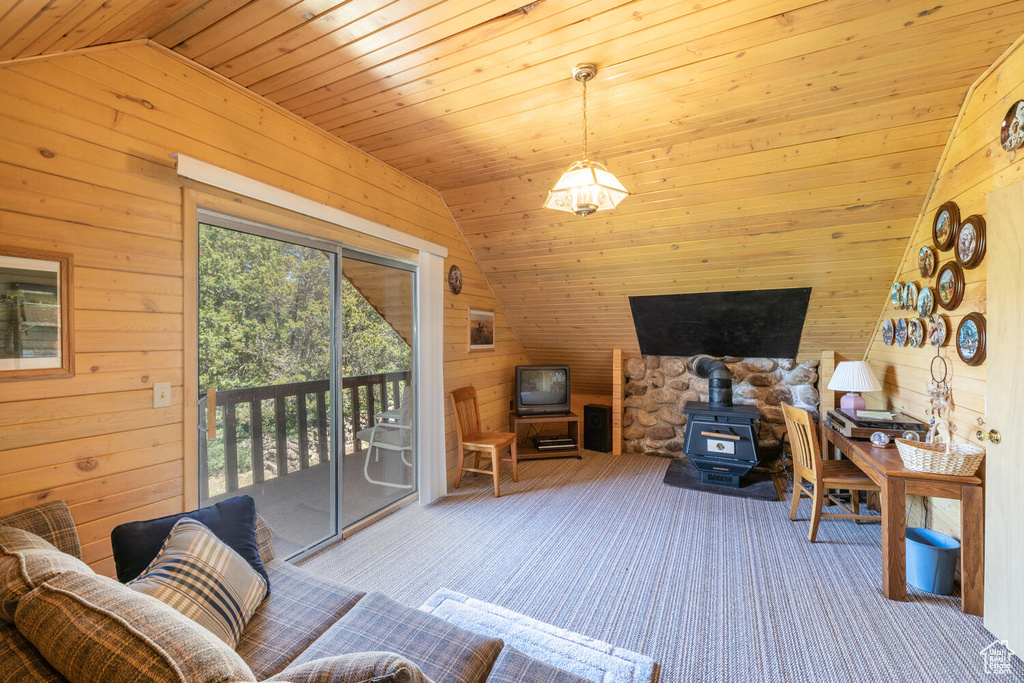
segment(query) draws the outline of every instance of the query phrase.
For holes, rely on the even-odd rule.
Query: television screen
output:
[[[516,410],[520,415],[535,414],[554,414],[567,413],[570,409],[570,389],[569,366],[517,366],[516,371]]]
[[[566,400],[567,387],[566,382],[566,372],[562,369],[532,369],[522,371],[520,391],[522,403],[528,405],[564,404]]]

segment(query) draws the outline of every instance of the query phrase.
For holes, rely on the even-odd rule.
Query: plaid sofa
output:
[[[257,534],[260,554],[274,587],[247,625],[235,652],[251,671],[255,681],[311,681],[416,680],[401,678],[368,678],[359,656],[363,653],[394,653],[393,661],[406,660],[415,663],[426,677],[437,683],[586,683],[584,679],[533,659],[495,639],[458,628],[441,619],[396,602],[379,593],[368,594],[322,578],[274,557],[271,528],[257,515]],[[0,619],[0,682],[50,683],[67,681],[13,625]],[[81,548],[69,508],[61,501],[53,501],[0,518],[0,527],[13,527],[33,533],[68,555],[81,558]],[[350,655],[352,666],[322,665],[338,655]],[[329,670],[329,674],[311,678],[310,672]],[[131,625],[132,614],[122,614],[124,621]],[[0,592],[5,589],[0,575]]]

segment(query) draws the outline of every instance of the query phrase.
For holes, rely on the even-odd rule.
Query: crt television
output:
[[[570,369],[568,365],[532,365],[530,366],[516,366],[515,407],[517,414],[521,416],[536,415],[565,414],[570,412]]]

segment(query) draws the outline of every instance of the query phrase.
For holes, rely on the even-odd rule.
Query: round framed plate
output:
[[[957,329],[956,338],[957,352],[963,362],[971,366],[977,366],[984,362],[986,355],[986,329],[985,318],[979,313],[974,312],[969,314],[962,319]]]
[[[890,302],[894,308],[899,309],[903,307],[903,283],[899,282],[895,282],[892,286],[890,292]]]
[[[917,310],[919,317],[926,319],[934,312],[935,306],[935,300],[932,288],[926,286],[921,289],[917,299]]]
[[[1020,146],[1024,141],[1024,100],[1017,100],[1009,109],[1001,125],[1000,136],[1001,146],[1007,151],[1012,151]]]
[[[918,265],[920,274],[924,278],[930,278],[935,272],[936,257],[935,252],[930,246],[924,246],[919,250],[918,259]]]
[[[949,201],[940,206],[935,215],[933,221],[932,237],[935,247],[940,251],[946,251],[952,246],[956,232],[959,226],[960,218],[959,208],[955,202]]]
[[[916,310],[918,294],[918,289],[916,283],[912,282],[907,282],[905,286],[903,299],[904,303],[904,308],[908,310]]]
[[[447,279],[450,290],[457,295],[461,293],[463,287],[463,283],[461,270],[457,265],[453,265],[449,268]]]
[[[964,297],[964,269],[955,261],[951,261],[942,265],[936,278],[935,290],[938,295],[939,305],[948,311],[954,311]]]
[[[883,322],[882,329],[882,340],[886,346],[890,346],[893,344],[895,331],[892,319],[887,319]]]
[[[930,345],[937,348],[944,346],[947,343],[949,334],[949,327],[945,316],[939,315],[935,315],[929,318],[930,327],[928,336]]]
[[[905,346],[908,340],[908,329],[907,320],[903,318],[898,318],[895,323],[895,330],[894,339],[897,346],[901,347]]]
[[[914,318],[909,320],[908,325],[908,340],[910,347],[917,348],[922,346],[924,342],[924,326],[922,322],[919,318]]]
[[[972,269],[979,265],[984,258],[986,246],[986,223],[984,217],[974,214],[962,221],[955,240],[954,254],[958,263],[965,269]]]

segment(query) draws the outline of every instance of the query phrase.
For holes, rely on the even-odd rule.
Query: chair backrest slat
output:
[[[794,462],[804,469],[816,474],[819,469],[818,464],[821,458],[820,447],[814,422],[811,413],[784,403],[782,406],[793,452]]]
[[[457,436],[461,442],[465,435],[480,432],[481,428],[476,389],[471,386],[454,389],[451,393],[451,399],[453,410],[453,417],[455,421]]]

